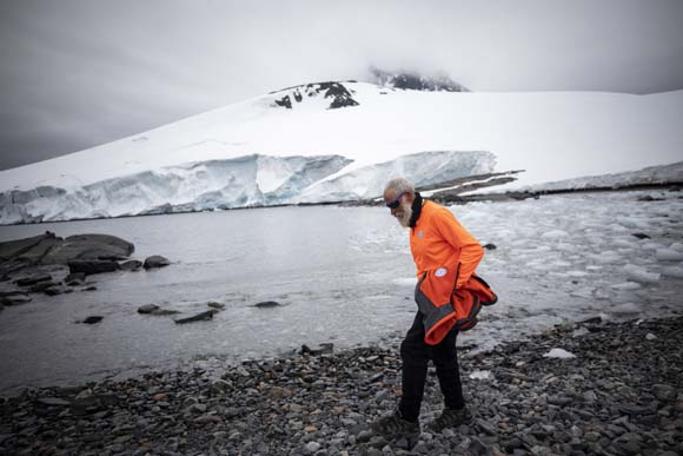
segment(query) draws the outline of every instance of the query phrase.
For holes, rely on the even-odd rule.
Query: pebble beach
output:
[[[471,423],[436,434],[424,433],[411,449],[401,440],[390,441],[369,431],[369,422],[393,410],[400,394],[400,362],[397,337],[387,343],[335,352],[329,345],[281,357],[247,361],[216,371],[209,367],[170,371],[155,371],[127,379],[113,379],[72,387],[27,389],[17,396],[0,398],[0,455],[317,455],[556,455],[651,455],[672,456],[683,453],[683,316],[673,316],[659,319],[607,322],[599,317],[559,326],[526,340],[502,344],[487,352],[477,352],[466,345],[459,350],[464,391],[474,417]],[[431,367],[420,421],[424,424],[441,411],[441,396]]]

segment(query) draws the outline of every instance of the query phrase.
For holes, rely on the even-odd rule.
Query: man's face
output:
[[[412,194],[408,193],[404,193],[400,194],[392,191],[387,191],[384,195],[384,200],[387,205],[391,204],[395,205],[397,203],[396,207],[390,207],[391,215],[395,217],[401,226],[408,228],[412,214]]]

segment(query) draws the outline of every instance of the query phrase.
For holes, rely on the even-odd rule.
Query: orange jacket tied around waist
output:
[[[419,310],[423,315],[423,322],[425,329],[425,343],[429,345],[437,345],[453,327],[463,331],[472,328],[477,322],[476,317],[482,305],[491,305],[497,301],[497,297],[485,281],[474,273],[485,252],[477,240],[459,223],[450,210],[431,201],[425,201],[421,209],[419,217],[411,230],[410,239],[411,252],[417,268],[418,283],[415,292],[415,297]]]

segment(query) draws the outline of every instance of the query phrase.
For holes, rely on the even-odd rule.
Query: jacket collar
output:
[[[411,207],[412,211],[412,215],[408,225],[412,228],[414,228],[421,214],[423,203],[423,199],[418,191],[417,193],[416,191],[414,200]]]

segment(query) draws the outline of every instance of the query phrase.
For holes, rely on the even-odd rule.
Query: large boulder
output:
[[[66,264],[74,260],[108,260],[112,261],[128,258],[134,250],[134,244],[114,236],[101,234],[85,234],[79,235],[69,236],[47,253],[41,261],[44,264],[58,263],[62,264]]]
[[[27,238],[3,242],[0,243],[0,261],[5,261],[16,258],[26,253],[36,246],[40,244],[44,241],[55,240],[61,240],[61,238],[57,238],[54,233],[48,231],[44,234]]]
[[[130,271],[136,271],[142,268],[143,264],[141,261],[137,260],[129,260],[120,264],[120,268],[121,270]]]
[[[145,259],[143,267],[146,269],[158,268],[166,266],[170,264],[170,261],[166,258],[162,256],[158,255],[154,255]]]
[[[78,273],[83,273],[88,275],[115,271],[119,269],[119,265],[117,261],[99,260],[73,260],[68,262],[69,269],[71,274]]]

